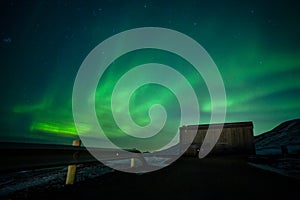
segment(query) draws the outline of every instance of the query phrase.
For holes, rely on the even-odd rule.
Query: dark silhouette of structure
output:
[[[221,134],[217,142],[214,147],[210,153],[210,155],[215,154],[241,154],[246,155],[255,154],[254,138],[253,131],[253,122],[237,122],[235,123],[225,123],[222,129]],[[189,156],[197,156],[200,149],[206,147],[201,147],[209,127],[216,130],[220,128],[220,124],[206,124],[204,125],[192,125],[184,126],[180,127],[180,144],[183,146],[187,144],[191,139],[191,137],[195,137],[192,143],[189,148],[185,151],[184,155]]]

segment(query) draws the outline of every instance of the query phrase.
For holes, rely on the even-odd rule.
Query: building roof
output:
[[[207,127],[214,128],[220,128],[223,124],[223,128],[231,128],[236,127],[234,128],[243,127],[249,127],[253,128],[253,123],[250,121],[246,122],[235,122],[227,123],[221,124],[223,123],[213,124],[205,124],[193,125],[189,125],[180,127],[180,129],[190,129],[188,130],[197,129],[202,129],[204,130],[209,128]]]

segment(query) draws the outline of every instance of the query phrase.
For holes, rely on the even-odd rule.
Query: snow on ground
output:
[[[146,161],[148,165],[160,167],[164,167],[170,164],[167,162],[171,160],[171,159],[166,157],[162,157],[152,156],[147,157],[145,156],[144,158]],[[118,166],[118,169],[125,169],[130,167],[131,159],[124,159],[120,160],[106,161],[106,164],[111,167],[114,168],[112,167]],[[139,167],[143,165],[143,162],[137,158],[134,161],[134,165],[135,167]]]
[[[21,191],[27,191],[33,188],[39,187],[44,188],[59,188],[64,187],[67,173],[67,167],[59,167],[55,168],[43,169],[35,170],[31,170],[4,174],[0,174],[0,198]],[[78,165],[76,175],[76,182],[92,179],[107,173],[113,172],[114,170],[100,163],[95,164],[83,165]],[[156,166],[166,167],[170,158],[162,157],[150,156],[144,158],[149,165]],[[131,159],[124,159],[120,160],[107,161],[108,166],[112,167],[117,165],[119,169],[125,168],[124,169],[131,167],[130,166]],[[135,159],[134,167],[142,166],[142,161],[138,159]]]
[[[67,171],[67,167],[60,167],[56,168],[44,169],[35,170],[31,170],[12,173],[4,174],[0,174],[0,198],[19,191],[25,190],[29,190],[34,187],[53,188],[57,188],[64,187],[66,178]],[[91,179],[113,171],[113,170],[100,164],[94,164],[92,165],[79,165],[77,169],[76,177],[76,181],[82,181],[87,179]]]
[[[256,155],[250,159],[250,164],[257,167],[262,169],[267,170],[278,173],[283,175],[290,176],[296,178],[300,178],[300,119],[296,119],[281,123],[281,124],[270,131],[267,132],[255,137]],[[284,152],[285,153],[281,152],[283,147]]]
[[[281,147],[285,145],[287,149],[290,154],[299,154],[300,152],[300,119],[296,119],[294,120],[287,121],[272,129],[272,130],[262,134],[255,137],[255,143],[257,154],[281,154]]]

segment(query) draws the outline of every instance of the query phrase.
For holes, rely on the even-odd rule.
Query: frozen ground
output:
[[[250,158],[250,164],[256,167],[266,170],[272,171],[283,175],[292,177],[300,179],[300,119],[296,119],[294,120],[286,121],[273,129],[267,132],[256,137],[255,138],[256,153],[257,155]],[[282,153],[282,147],[285,147],[287,152]]]
[[[47,189],[60,188],[66,187],[65,183],[67,172],[67,166],[61,167],[44,169],[32,170],[10,173],[6,173],[0,174],[0,199],[11,195],[21,193],[25,194],[28,192],[42,189],[43,190]],[[107,166],[100,163],[78,165],[76,175],[76,182],[82,182],[80,181],[90,180],[103,175],[114,171],[112,168],[117,165],[119,169],[125,168],[124,169],[131,167],[131,159],[122,159],[120,160],[107,161]],[[163,167],[167,166],[170,162],[170,157],[178,156],[179,150],[179,145],[174,146],[155,155],[146,153],[143,155],[148,165],[153,166],[159,166]],[[139,167],[143,164],[141,160],[135,158],[134,167]]]
[[[11,194],[18,192],[25,191],[29,191],[34,188],[35,190],[39,188],[47,189],[48,188],[56,188],[65,187],[65,183],[67,171],[67,167],[60,167],[56,168],[37,170],[33,170],[17,172],[14,173],[0,174],[0,199]],[[76,176],[76,181],[81,181],[94,178],[113,171],[113,170],[100,164],[92,164],[92,165],[78,166]]]
[[[255,137],[255,139],[256,153],[260,155],[277,155],[282,153],[281,150],[281,146],[285,146],[290,154],[296,155],[300,155],[300,119],[296,119],[294,120],[287,121],[272,129],[272,130]]]
[[[25,194],[32,190],[36,191],[41,190],[60,188],[66,187],[65,183],[67,171],[67,167],[59,167],[57,168],[44,169],[36,170],[31,170],[12,173],[4,174],[0,174],[0,199],[10,196],[12,193],[15,196],[22,193]],[[93,179],[114,171],[113,169],[103,165],[99,163],[92,164],[78,165],[76,175],[76,182],[79,182]],[[145,157],[146,162],[154,166],[167,166],[170,158],[162,157]],[[109,161],[107,164],[112,167],[117,166],[123,168],[130,168],[130,159],[124,159],[120,160]],[[138,167],[142,165],[142,162],[136,158],[135,163],[135,167]]]

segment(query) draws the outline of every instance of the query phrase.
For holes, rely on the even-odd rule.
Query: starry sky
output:
[[[1,123],[0,141],[7,141],[71,144],[72,139],[78,138],[72,115],[72,89],[77,72],[88,53],[101,42],[112,35],[130,29],[141,27],[164,27],[184,33],[195,40],[204,47],[216,64],[224,81],[227,99],[227,107],[226,122],[253,121],[255,135],[271,130],[281,122],[299,117],[300,105],[300,22],[300,4],[296,1],[228,1],[224,2],[214,1],[173,1],[169,0],[157,1],[134,0],[126,1],[32,1],[1,1],[0,16],[1,88]],[[123,147],[129,147],[134,141],[123,140],[124,135],[115,124],[111,113],[110,104],[111,92],[116,81],[128,70],[138,65],[153,62],[163,63],[173,67],[185,75],[196,91],[204,91],[197,94],[201,115],[200,123],[205,124],[210,122],[210,98],[201,76],[185,68],[192,68],[185,60],[173,54],[157,50],[149,49],[129,53],[117,59],[107,70],[98,84],[96,96],[96,109],[100,124],[107,131],[110,138]],[[129,105],[132,117],[138,125],[144,126],[150,123],[148,112],[150,106],[157,103],[163,105],[170,117],[161,133],[173,133],[152,141],[157,147],[169,141],[181,125],[178,119],[178,101],[170,91],[161,86],[153,84],[139,88],[134,94]],[[90,125],[86,124],[86,130]]]

